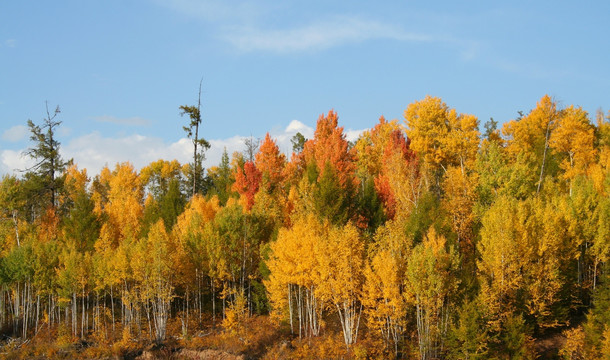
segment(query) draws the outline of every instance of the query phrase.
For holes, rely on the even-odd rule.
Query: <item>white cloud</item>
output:
[[[6,150],[2,150],[0,153],[0,175],[7,174],[11,174],[18,175],[19,172],[28,168],[34,165],[36,163],[32,159],[27,156],[23,154],[23,151]]]
[[[303,135],[303,132],[312,132],[313,134],[313,129],[310,127],[297,120],[292,120],[286,128],[285,131],[287,133],[292,133],[296,134],[297,132],[301,132]]]
[[[391,39],[400,41],[419,42],[437,41],[428,35],[407,32],[398,27],[360,17],[348,16],[337,16],[318,22],[299,27],[288,29],[263,29],[256,27],[237,27],[225,34],[224,38],[241,51],[268,51],[280,53],[299,52],[313,50],[321,50],[345,44],[361,42],[374,39]]]
[[[292,120],[286,128],[280,131],[272,132],[270,133],[271,137],[275,140],[278,146],[282,152],[288,155],[292,154],[292,145],[291,140],[294,135],[299,132],[307,139],[313,138],[314,134],[314,130],[312,127],[308,126],[297,120]]]
[[[345,130],[345,137],[347,141],[356,141],[364,131],[365,131],[369,129],[365,129],[357,130],[356,130],[349,129]]]
[[[211,146],[206,153],[206,160],[204,163],[205,167],[215,166],[219,164],[225,147],[230,157],[235,152],[243,152],[245,149],[245,140],[250,136],[234,136],[226,139],[214,139],[209,141]],[[306,138],[312,138],[314,133],[314,129],[297,120],[292,120],[287,127],[274,131],[270,131],[270,135],[276,142],[281,152],[289,156],[292,152],[292,146],[291,139],[298,131]],[[263,140],[265,134],[259,134],[256,138]],[[192,148],[190,148],[191,154],[192,157]]]
[[[8,39],[4,42],[7,47],[12,48],[16,47],[17,43],[17,40],[15,39]]]
[[[150,124],[149,120],[139,117],[119,118],[112,116],[106,115],[101,116],[92,117],[95,121],[100,122],[111,123],[123,125],[140,126],[146,126]]]
[[[6,130],[2,133],[2,139],[9,142],[17,142],[22,140],[26,138],[28,134],[29,131],[27,127],[23,125],[18,125],[10,128]]]
[[[72,158],[80,168],[87,168],[90,174],[97,174],[106,165],[112,168],[116,163],[129,161],[138,169],[156,160],[161,159],[171,160],[176,159],[182,162],[186,160],[190,149],[188,139],[182,139],[174,143],[167,144],[160,138],[142,136],[137,134],[118,138],[103,137],[97,131],[69,141],[62,149],[62,156],[67,159]]]
[[[192,158],[192,143],[190,139],[184,138],[169,143],[160,138],[143,136],[137,134],[115,138],[105,137],[98,132],[94,132],[65,142],[61,149],[61,154],[64,159],[73,159],[80,169],[86,168],[91,176],[97,175],[106,164],[112,169],[117,163],[129,161],[133,164],[135,168],[139,169],[158,159],[173,160],[175,159],[182,163],[188,163]],[[234,136],[229,138],[209,140],[211,147],[206,153],[205,167],[208,168],[219,164],[225,147],[229,155],[236,151],[241,152],[245,150],[244,140],[246,136]],[[292,151],[291,139],[298,131],[310,140],[314,134],[314,129],[297,120],[292,120],[287,127],[269,133],[273,137],[281,151],[289,156]],[[22,155],[22,151],[5,150],[0,152],[0,174],[13,173],[17,169],[24,169],[33,164],[32,160]],[[346,139],[352,141],[356,139],[364,130],[353,130],[349,129],[345,131]],[[261,134],[256,137],[263,138],[265,134]]]
[[[204,162],[204,167],[208,168],[219,164],[225,147],[230,158],[232,153],[237,151],[242,152],[245,148],[245,143],[244,141],[246,137],[238,136],[234,136],[226,139],[214,139],[209,141],[210,145],[210,149],[208,149],[205,155],[206,159]],[[189,143],[190,155],[186,162],[190,161],[192,158],[192,146],[190,142]]]

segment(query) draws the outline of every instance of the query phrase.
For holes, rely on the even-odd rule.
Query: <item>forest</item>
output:
[[[492,119],[482,124],[475,115],[460,113],[432,95],[407,105],[403,120],[382,118],[354,142],[347,141],[335,110],[319,116],[313,138],[294,135],[292,154],[283,154],[272,136],[247,140],[244,152],[224,153],[218,165],[203,169],[203,161],[208,144],[199,106],[180,106],[185,133],[193,143],[192,163],[159,159],[138,170],[129,161],[108,166],[95,175],[62,156],[55,134],[61,123],[59,109],[49,112],[41,124],[28,121],[32,144],[27,153],[37,165],[17,175],[4,175],[0,183],[0,358],[175,358],[204,359],[205,350],[222,359],[610,359],[610,115],[600,109],[593,117],[577,105],[563,106],[546,94],[529,110],[500,126]]]

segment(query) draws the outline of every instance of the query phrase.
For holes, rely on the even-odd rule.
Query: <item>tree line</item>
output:
[[[28,121],[33,147],[27,152],[37,163],[20,176],[4,175],[0,184],[0,325],[3,333],[24,338],[58,327],[74,338],[143,337],[162,342],[167,336],[194,334],[205,320],[230,331],[237,330],[253,315],[268,315],[298,338],[320,337],[333,323],[338,326],[347,349],[365,336],[378,342],[387,357],[431,359],[536,358],[536,340],[561,331],[567,339],[559,355],[569,359],[610,357],[609,281],[607,264],[610,250],[610,122],[600,109],[593,120],[580,106],[561,107],[547,95],[541,98],[533,109],[498,128],[493,118],[484,124],[482,133],[478,117],[449,108],[440,98],[428,96],[407,106],[403,121],[381,119],[353,143],[348,142],[334,110],[320,116],[312,139],[294,136],[291,158],[282,153],[268,133],[262,141],[249,140],[246,152],[229,155],[225,149],[219,165],[204,169],[201,162],[209,145],[200,135],[200,106],[182,106],[179,110],[191,120],[185,130],[194,143],[193,163],[158,160],[137,171],[128,161],[91,174],[59,156],[59,144],[54,136],[59,110],[48,112],[41,126]],[[181,334],[167,334],[170,321],[181,323]]]

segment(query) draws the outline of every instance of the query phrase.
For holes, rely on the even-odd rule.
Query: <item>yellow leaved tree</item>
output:
[[[140,238],[133,250],[131,265],[133,269],[133,278],[136,283],[134,290],[137,294],[148,320],[149,332],[152,333],[153,327],[156,340],[161,341],[165,339],[170,310],[171,302],[174,295],[174,266],[176,262],[172,255],[174,247],[161,219],[150,229],[147,237]]]
[[[320,245],[321,251],[317,252],[321,278],[316,291],[321,300],[327,302],[338,314],[342,328],[344,341],[348,347],[357,341],[360,320],[362,309],[362,288],[364,277],[364,243],[356,227],[350,223],[344,226],[331,228],[321,240]]]
[[[291,229],[281,228],[276,242],[271,244],[272,255],[267,263],[270,273],[269,280],[264,281],[269,293],[269,299],[276,317],[289,320],[293,334],[296,326],[299,337],[317,336],[320,332],[324,305],[319,296],[318,286],[321,286],[322,270],[319,261],[322,249],[321,243],[328,230],[328,225],[321,224],[315,215],[310,214],[301,216],[294,220]]]
[[[400,125],[397,120],[386,121],[385,117],[381,116],[378,123],[371,129],[363,132],[354,146],[355,151],[358,155],[357,160],[357,169],[358,175],[362,178],[369,176],[375,177],[382,171],[383,157],[387,147],[388,143],[391,139],[390,134],[396,130],[402,130]]]
[[[409,105],[404,113],[407,135],[411,142],[411,148],[422,157],[425,171],[430,172],[439,181],[439,169],[446,171],[449,165],[459,166],[462,170],[473,167],[479,144],[478,120],[475,116],[466,114],[458,114],[455,109],[450,109],[441,99],[436,97],[427,96],[423,100],[417,101]]]
[[[138,301],[136,297],[131,266],[131,252],[133,244],[137,242],[139,236],[143,211],[143,190],[138,174],[130,163],[116,164],[115,170],[111,172],[106,166],[94,180],[92,198],[95,204],[94,210],[97,215],[105,220],[101,227],[99,236],[95,243],[94,267],[96,290],[101,294],[109,293],[111,297],[111,310],[114,327],[115,294],[120,292],[122,301],[123,323],[132,326],[136,319]]]
[[[587,174],[589,168],[595,161],[597,153],[594,146],[595,140],[595,127],[591,124],[586,112],[579,107],[574,107],[572,105],[563,110],[551,135],[549,141],[549,146],[556,152],[564,157],[561,161],[560,166],[564,172],[563,177],[570,182],[570,194],[572,191],[572,181],[576,176]]]
[[[445,237],[439,234],[431,227],[424,237],[423,242],[415,246],[407,266],[407,281],[408,291],[405,295],[409,301],[415,305],[419,354],[421,360],[439,358],[447,337],[450,317],[454,309],[459,278],[455,276],[459,266],[459,256],[453,247],[448,244]]]
[[[405,235],[402,222],[395,220],[390,220],[383,226],[379,227],[375,235],[375,240],[369,248],[368,263],[364,271],[365,281],[363,288],[363,302],[369,326],[374,331],[382,337],[386,348],[392,348],[396,356],[398,356],[399,347],[404,336],[407,324],[408,303],[406,298],[407,270],[407,264],[411,252],[412,242]]]
[[[549,149],[551,134],[557,126],[560,115],[556,102],[552,100],[550,96],[544,95],[531,112],[517,120],[512,120],[504,124],[502,132],[507,139],[506,148],[514,166],[520,168],[520,172],[514,172],[519,179],[513,180],[523,184],[519,186],[519,196],[526,196],[540,191],[544,178],[549,172],[550,154]]]
[[[577,258],[577,248],[569,235],[569,223],[564,211],[556,211],[563,206],[559,203],[545,202],[537,197],[521,201],[501,196],[482,218],[481,238],[478,248],[480,255],[478,265],[481,288],[480,295],[486,309],[492,331],[501,331],[504,322],[514,313],[523,314],[533,320],[536,325],[542,329],[561,325],[566,319],[568,304],[561,302],[560,293],[567,290],[567,267],[572,259]]]
[[[451,220],[452,229],[457,235],[458,244],[460,252],[466,256],[464,260],[472,265],[472,269],[474,269],[474,259],[475,255],[474,251],[475,237],[473,226],[476,220],[476,217],[473,209],[477,200],[477,194],[478,174],[474,172],[464,172],[459,167],[451,166],[447,170],[443,184],[443,188],[444,192],[442,200],[442,206],[449,215]]]

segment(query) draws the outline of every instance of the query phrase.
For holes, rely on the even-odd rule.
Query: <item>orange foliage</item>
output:
[[[306,163],[315,163],[319,171],[319,179],[323,177],[326,163],[329,163],[336,172],[340,186],[345,189],[357,186],[357,180],[354,175],[355,167],[355,152],[349,150],[348,145],[343,132],[343,127],[338,127],[338,117],[336,112],[330,110],[327,116],[321,115],[318,120],[316,129],[313,140],[306,141],[303,152]]]
[[[40,220],[38,237],[41,242],[47,242],[56,239],[58,234],[59,228],[60,219],[54,207],[50,207],[46,209],[44,214]]]
[[[277,186],[283,182],[283,172],[286,162],[285,155],[281,153],[275,141],[271,139],[269,133],[267,133],[264,140],[261,145],[259,151],[255,157],[255,166],[260,170],[262,177],[262,187],[268,191],[272,190]]]
[[[388,219],[393,219],[398,208],[402,213],[407,212],[415,203],[419,195],[419,173],[417,170],[417,160],[415,154],[410,148],[410,140],[406,139],[402,131],[396,129],[389,134],[385,150],[383,154],[381,171],[380,175],[375,178],[375,186],[378,194],[384,205]]]
[[[237,167],[235,173],[234,172],[235,180],[232,189],[240,194],[245,204],[245,208],[249,211],[254,204],[254,197],[259,188],[262,176],[261,172],[257,168],[253,162],[247,161],[244,165],[243,169]]]
[[[394,217],[396,212],[396,200],[389,181],[387,175],[380,175],[375,178],[375,188],[379,197],[382,202],[384,206],[386,218],[391,221]]]

